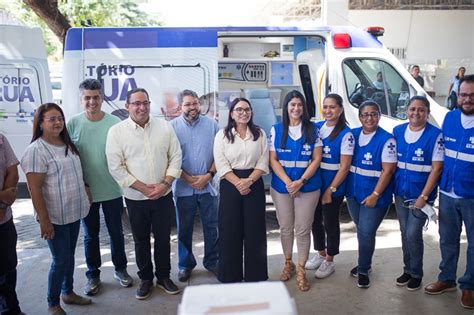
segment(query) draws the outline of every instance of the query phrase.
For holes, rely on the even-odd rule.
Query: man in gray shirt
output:
[[[201,109],[198,96],[194,91],[185,90],[180,93],[179,98],[182,114],[171,122],[180,143],[183,157],[181,177],[176,181],[173,191],[175,197],[177,209],[178,243],[178,280],[184,282],[188,280],[197,263],[192,251],[192,239],[194,220],[198,208],[203,226],[205,253],[203,263],[204,267],[213,273],[217,273],[218,253],[218,224],[217,191],[212,185],[212,180],[215,174],[215,169],[213,155],[213,145],[215,134],[219,131],[216,121],[201,115]]]

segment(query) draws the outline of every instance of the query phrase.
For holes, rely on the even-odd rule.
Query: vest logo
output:
[[[372,165],[373,164],[372,157],[373,157],[371,153],[369,152],[368,152],[364,154],[364,159],[366,160],[361,160],[362,164],[368,165]]]
[[[466,148],[473,149],[474,149],[474,136],[469,138],[470,143],[468,143],[466,144]]]
[[[327,158],[331,158],[331,153],[330,155],[331,149],[330,147],[326,145],[325,147],[324,145],[323,152],[323,157]]]
[[[447,142],[456,142],[456,139],[446,136],[444,136],[444,140]]]
[[[309,156],[313,153],[309,150],[311,150],[311,146],[307,143],[303,145],[303,147],[304,151],[301,151],[301,155],[305,156]]]
[[[414,152],[416,156],[414,156],[412,157],[412,161],[417,161],[421,162],[425,160],[424,159],[423,155],[424,153],[422,149],[420,148],[416,148],[418,149]]]

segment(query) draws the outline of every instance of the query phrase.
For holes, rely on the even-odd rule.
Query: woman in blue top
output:
[[[392,176],[396,170],[397,162],[396,143],[391,134],[378,126],[381,114],[379,105],[372,101],[366,101],[359,106],[359,117],[362,127],[356,128],[352,130],[355,140],[355,148],[347,184],[347,201],[350,214],[357,228],[358,246],[358,266],[351,269],[351,274],[358,278],[358,288],[366,288],[370,287],[369,273],[371,269],[372,258],[375,248],[376,232],[392,202],[393,186]]]
[[[442,134],[440,129],[428,123],[428,119],[430,111],[430,103],[424,96],[413,96],[410,101],[407,110],[409,121],[394,128],[394,136],[397,142],[398,164],[395,176],[395,203],[401,231],[404,268],[403,274],[396,279],[396,284],[400,286],[407,285],[407,290],[412,291],[419,289],[423,275],[423,242],[422,229],[428,217],[421,210],[427,203],[432,204],[436,198],[438,181],[443,168],[444,148],[442,141]]]
[[[300,291],[308,291],[310,287],[306,278],[304,266],[308,258],[311,240],[310,235],[314,214],[314,209],[320,196],[321,178],[318,170],[320,165],[322,152],[318,129],[310,120],[304,96],[299,92],[295,90],[288,93],[284,100],[282,112],[282,123],[277,124],[271,128],[270,155],[270,164],[272,171],[271,195],[276,208],[277,216],[280,227],[282,245],[285,258],[285,264],[280,280],[285,281],[290,279],[295,269],[292,259],[294,237],[295,233],[298,251],[297,281]]]
[[[317,123],[323,143],[322,161],[320,166],[322,179],[321,198],[316,208],[314,220],[312,227],[314,249],[319,252],[306,262],[306,269],[318,269],[315,274],[316,278],[324,278],[332,274],[335,270],[335,265],[332,258],[339,253],[340,236],[339,215],[340,206],[344,198],[346,190],[346,177],[349,171],[354,150],[354,138],[347,124],[344,113],[342,97],[337,94],[328,94],[323,101],[322,112],[325,120]]]

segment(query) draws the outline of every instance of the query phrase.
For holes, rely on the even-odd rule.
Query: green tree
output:
[[[44,32],[48,55],[50,56],[54,55],[58,57],[62,54],[64,40],[68,29],[72,27],[84,25],[89,26],[108,26],[112,27],[129,26],[157,26],[162,24],[152,19],[146,12],[141,11],[137,4],[130,0],[23,0],[22,2],[14,0],[7,1],[2,5],[18,19],[28,26],[38,26],[42,28]]]

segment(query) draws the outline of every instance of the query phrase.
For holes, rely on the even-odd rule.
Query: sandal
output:
[[[285,262],[283,270],[281,275],[280,278],[281,281],[288,281],[292,276],[292,275],[295,271],[295,265],[292,261],[291,259],[286,259]]]
[[[302,265],[298,264],[296,272],[296,278],[299,289],[304,292],[309,290],[310,288],[308,281],[306,277],[306,274],[304,265]]]

